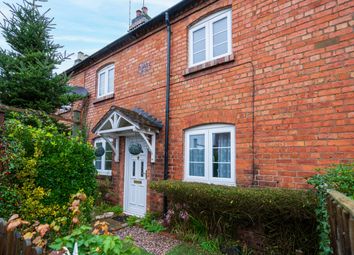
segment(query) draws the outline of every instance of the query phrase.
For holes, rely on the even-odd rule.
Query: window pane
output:
[[[99,96],[100,96],[104,95],[105,91],[104,93],[105,79],[105,73],[101,73],[99,79],[98,92]]]
[[[114,89],[114,69],[112,69],[108,71],[108,86],[107,93],[112,93]]]
[[[213,146],[213,177],[220,178],[231,178],[231,133],[213,133],[212,137],[213,141],[212,140]]]
[[[111,170],[112,166],[112,156],[113,154],[111,146],[107,143],[105,145],[106,149],[105,147],[105,157],[106,163],[105,161],[106,169],[104,170]]]
[[[194,64],[197,63],[201,62],[206,60],[206,51],[203,51],[196,54],[193,54],[193,62]]]
[[[134,160],[133,162],[133,167],[132,171],[133,169],[132,173],[132,177],[135,177],[136,169],[136,164]]]
[[[222,19],[213,23],[213,57],[216,57],[227,53],[228,51],[228,37],[227,19],[226,17]]]
[[[190,139],[190,146],[189,150],[190,156],[190,176],[205,176],[205,162],[204,164],[205,158],[205,135],[201,134],[202,135],[191,135],[189,139]]]
[[[103,170],[101,169],[102,167],[102,157],[96,157],[95,162],[95,166],[97,170]],[[100,148],[102,147],[102,143],[98,142],[100,143],[96,143],[95,146],[96,150],[98,148]]]
[[[95,167],[97,170],[101,170],[102,162],[101,160],[97,160],[96,158],[95,163]]]
[[[194,148],[203,149],[205,148],[205,138],[204,134],[200,134],[202,135],[190,135],[190,148]]]
[[[108,160],[112,160],[112,152],[110,152],[106,151],[105,157],[106,161]]]
[[[214,34],[213,39],[213,43],[214,47],[221,44],[226,43],[227,43],[227,31],[224,31],[217,34]]]
[[[190,163],[189,166],[189,175],[192,176],[203,176],[201,177],[205,176],[205,168],[204,163]]]
[[[112,161],[110,161],[106,160],[105,163],[105,170],[112,170]]]
[[[193,32],[193,43],[195,43],[202,40],[205,40],[205,27],[202,28]]]
[[[230,162],[231,160],[231,154],[230,149],[226,148],[221,148],[217,149],[213,149],[213,162]]]
[[[144,161],[142,161],[141,164],[141,177],[144,177]]]
[[[231,178],[231,167],[230,163],[213,163],[213,177],[220,178]]]
[[[204,61],[206,58],[206,47],[205,34],[206,30],[205,27],[193,32],[193,63],[196,63]]]
[[[204,162],[205,152],[205,150],[203,149],[190,149],[190,161],[193,162]]]
[[[228,51],[228,47],[227,43],[226,43],[219,45],[213,48],[213,57],[221,56],[222,55],[227,53]]]
[[[214,35],[221,32],[225,30],[227,30],[227,17],[224,18],[213,23],[213,33]]]
[[[202,51],[205,51],[205,40],[204,40],[197,42],[193,44],[193,53],[195,54]]]
[[[230,147],[230,139],[231,135],[228,131],[228,133],[213,133],[213,146],[214,148],[221,147]]]

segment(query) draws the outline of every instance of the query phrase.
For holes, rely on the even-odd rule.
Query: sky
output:
[[[122,36],[127,32],[129,24],[129,0],[49,0],[41,4],[42,6],[41,11],[50,10],[47,16],[54,18],[55,29],[52,32],[55,42],[63,46],[62,52],[66,51],[67,54],[73,54],[70,59],[64,62],[55,72],[60,73],[73,66],[78,51],[82,51],[86,54],[90,55],[102,48],[106,45]],[[181,0],[145,0],[145,4],[149,9],[149,16],[154,17],[180,1]],[[143,4],[143,0],[131,0],[131,17],[134,18],[136,10],[141,8]],[[8,7],[0,0],[0,10],[7,18],[11,14]],[[0,37],[0,48],[10,49],[1,34]],[[21,3],[23,0],[4,0],[4,2],[12,4]],[[0,14],[0,21],[3,22],[3,18]]]

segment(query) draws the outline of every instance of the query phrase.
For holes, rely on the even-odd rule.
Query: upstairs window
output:
[[[187,130],[185,134],[185,180],[188,181],[204,182],[218,184],[235,185],[235,127],[230,125],[207,125]]]
[[[190,28],[189,33],[189,67],[201,64],[205,62],[229,55],[231,54],[232,43],[231,34],[232,36],[231,21],[231,9],[227,9],[216,13],[207,17],[196,24]]]
[[[97,96],[98,98],[101,97],[113,94],[114,92],[114,65],[109,65],[101,70],[98,74],[98,80],[97,85],[98,83]]]
[[[94,144],[95,149],[99,148],[103,148],[106,152],[100,157],[96,157],[95,162],[94,161],[95,165],[97,171],[99,175],[104,175],[111,176],[112,174],[112,160],[113,152],[111,146],[107,143],[105,139],[97,139]]]

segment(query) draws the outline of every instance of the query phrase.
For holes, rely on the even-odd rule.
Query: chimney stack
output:
[[[129,31],[131,31],[142,25],[150,20],[151,18],[148,14],[148,8],[144,6],[143,6],[141,10],[137,10],[136,12],[136,16],[132,21],[132,23],[129,28]]]
[[[89,57],[88,55],[83,53],[84,52],[79,51],[77,54],[77,58],[74,62],[74,66],[75,65],[81,62],[87,58],[88,57]]]

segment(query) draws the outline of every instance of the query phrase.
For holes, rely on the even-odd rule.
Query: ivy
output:
[[[330,233],[329,216],[327,208],[327,198],[328,194],[327,191],[328,185],[326,184],[324,176],[320,175],[316,175],[309,179],[307,183],[314,185],[318,199],[317,202],[317,207],[315,211],[317,220],[317,231],[319,234],[319,255],[328,255],[333,254],[331,247],[330,237]]]
[[[353,199],[354,199],[354,163],[349,163],[345,164],[338,164],[323,170],[321,175],[320,173],[311,177],[308,181],[308,183],[314,186],[318,198],[317,202],[316,215],[318,224],[317,229],[319,237],[319,255],[326,255],[333,254],[333,251],[331,247],[330,237],[330,233],[329,214],[327,209],[327,205],[328,189],[334,189],[344,194]]]

